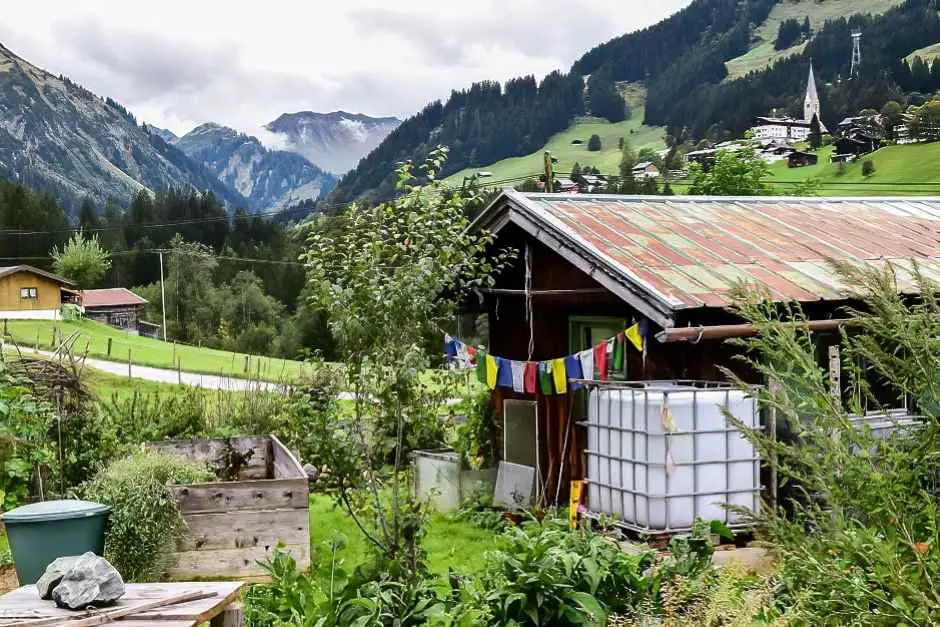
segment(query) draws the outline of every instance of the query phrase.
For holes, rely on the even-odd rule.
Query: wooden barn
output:
[[[722,366],[761,384],[734,359],[737,349],[723,340],[753,332],[733,311],[730,289],[741,281],[757,286],[777,301],[801,302],[819,341],[821,364],[827,359],[827,346],[837,344],[841,308],[854,302],[827,262],[828,258],[880,266],[889,261],[904,269],[914,259],[928,276],[940,278],[940,199],[897,199],[652,197],[527,194],[506,190],[476,219],[474,227],[495,233],[495,247],[510,247],[519,253],[514,263],[473,304],[487,318],[489,337],[483,341],[491,355],[528,362],[557,359],[583,351],[637,323],[646,336],[643,351],[627,346],[621,370],[611,375],[627,380],[723,380]],[[584,478],[582,431],[568,424],[581,418],[582,406],[577,394],[525,394],[498,385],[494,391],[496,411],[529,411],[535,415],[539,460],[548,490],[554,490],[560,475],[564,487],[569,478]],[[568,432],[575,442],[565,446]]]
[[[148,301],[126,288],[85,289],[82,293],[82,304],[87,318],[125,330],[135,332],[139,331],[140,318],[144,308]]]

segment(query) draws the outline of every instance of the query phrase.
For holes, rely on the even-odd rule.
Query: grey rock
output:
[[[90,552],[78,557],[53,591],[52,597],[58,606],[70,609],[82,609],[91,605],[98,607],[110,604],[118,600],[125,592],[125,586],[120,574],[107,560]]]
[[[46,600],[51,599],[53,590],[60,582],[65,575],[73,566],[80,556],[67,556],[58,558],[48,565],[44,573],[37,582],[36,585],[40,598]]]

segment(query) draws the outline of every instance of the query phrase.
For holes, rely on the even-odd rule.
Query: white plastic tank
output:
[[[749,428],[759,426],[757,401],[744,392],[727,386],[705,386],[658,382],[646,384],[615,384],[592,386],[588,394],[587,449],[588,509],[595,513],[613,516],[626,526],[641,531],[680,531],[689,529],[696,518],[722,521],[731,526],[741,526],[741,516],[727,510],[721,504],[741,506],[756,512],[760,503],[760,461],[753,446],[725,418],[723,407]]]

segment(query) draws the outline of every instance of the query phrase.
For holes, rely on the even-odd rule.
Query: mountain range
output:
[[[110,98],[102,99],[66,78],[55,76],[30,64],[0,45],[0,175],[54,193],[70,205],[87,196],[102,204],[110,200],[125,202],[142,189],[161,190],[171,187],[191,187],[211,191],[227,204],[247,206],[247,199],[219,180],[207,167],[190,160],[182,151],[167,143],[158,135],[147,132],[125,108]]]
[[[100,206],[112,201],[125,206],[139,191],[161,192],[175,187],[211,191],[231,209],[240,207],[255,211],[277,211],[302,202],[319,200],[336,186],[336,174],[349,169],[384,139],[399,122],[394,118],[374,118],[361,114],[304,112],[284,114],[268,125],[274,139],[287,149],[273,150],[254,137],[215,123],[204,123],[181,137],[164,128],[138,121],[126,108],[111,98],[102,98],[65,77],[57,76],[31,64],[0,44],[0,176],[51,192],[73,210],[87,197]],[[309,157],[325,162],[327,171],[317,166]]]
[[[359,161],[375,148],[402,122],[394,117],[376,118],[361,114],[354,114],[341,111],[322,113],[304,111],[290,114],[284,114],[266,125],[267,130],[280,136],[283,140],[285,149],[296,152],[330,172],[341,175],[355,167]]]
[[[214,123],[207,123],[199,126],[183,136],[172,141],[174,145],[192,159],[208,168],[224,184],[230,187],[247,199],[252,207],[270,210],[280,210],[308,199],[318,199],[330,191],[336,184],[335,177],[319,168],[298,153],[267,149],[257,138]]]

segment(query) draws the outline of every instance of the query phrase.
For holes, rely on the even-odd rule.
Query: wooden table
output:
[[[126,593],[117,603],[102,610],[129,606],[191,592],[216,593],[212,597],[181,604],[161,607],[130,616],[113,623],[121,627],[193,627],[209,621],[213,627],[239,627],[242,623],[240,607],[234,603],[244,582],[176,582],[149,584],[126,584]],[[61,625],[68,626],[68,619],[82,613],[57,608],[52,601],[41,600],[34,585],[28,585],[0,597],[0,626],[9,625],[28,620],[37,620],[45,618],[62,617]]]

